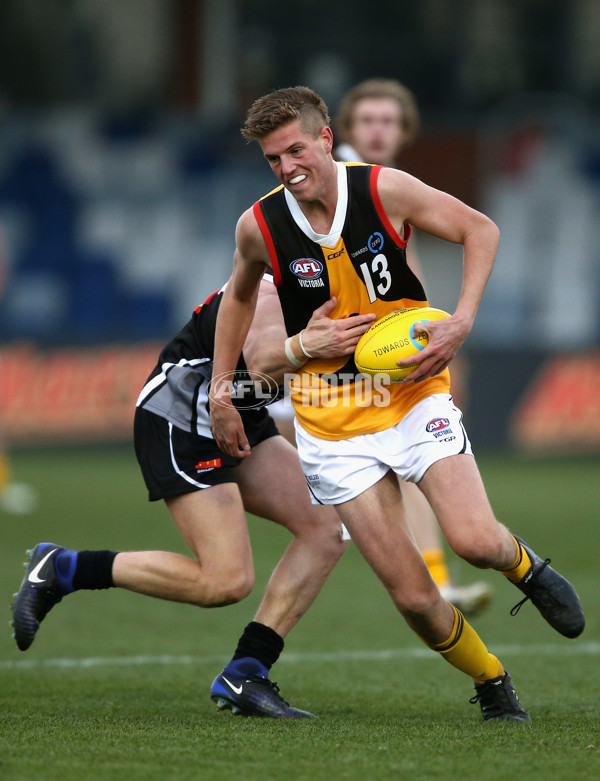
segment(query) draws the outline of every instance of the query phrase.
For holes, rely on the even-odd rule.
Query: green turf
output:
[[[32,649],[20,654],[10,636],[8,603],[20,580],[24,549],[44,539],[79,548],[184,548],[162,505],[148,505],[133,456],[129,448],[24,451],[13,458],[16,477],[34,483],[42,497],[39,509],[30,516],[1,515],[0,590],[5,596],[5,634],[0,640],[0,777],[3,781],[56,780],[261,779],[482,779],[595,779],[600,777],[600,630],[597,580],[599,459],[532,460],[485,456],[480,464],[496,513],[576,583],[587,611],[588,625],[581,639],[571,642],[551,631],[529,604],[513,619],[507,614],[519,595],[499,574],[477,572],[455,558],[450,559],[456,579],[484,578],[495,586],[495,599],[488,611],[473,621],[492,651],[496,649],[511,673],[521,699],[533,719],[531,724],[482,723],[478,707],[470,704],[471,682],[425,649],[399,619],[383,589],[352,547],[313,608],[290,637],[273,675],[287,699],[320,715],[320,720],[295,722],[243,719],[217,712],[208,697],[209,683],[233,651],[238,635],[254,612],[269,573],[287,541],[286,533],[261,520],[251,519],[257,577],[255,592],[241,604],[209,612],[120,592],[82,592],[69,597],[49,615]]]

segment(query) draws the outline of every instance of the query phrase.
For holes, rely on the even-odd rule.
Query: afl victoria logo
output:
[[[301,258],[293,261],[290,265],[291,272],[296,276],[302,279],[315,279],[321,276],[323,269],[323,264],[318,260],[310,258]]]
[[[427,432],[435,432],[445,428],[449,426],[449,420],[446,418],[437,418],[428,422],[426,426]]]

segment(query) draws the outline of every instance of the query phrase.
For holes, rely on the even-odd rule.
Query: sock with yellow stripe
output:
[[[513,538],[517,547],[517,553],[516,558],[512,565],[506,570],[502,571],[503,575],[508,578],[511,582],[516,583],[520,582],[525,576],[531,567],[532,565],[531,559],[525,550],[513,536]]]
[[[450,578],[449,572],[446,563],[444,552],[440,549],[430,549],[421,552],[430,573],[438,588],[442,588],[450,583]]]
[[[428,644],[431,649],[437,652],[442,656],[453,666],[471,676],[478,684],[505,674],[504,668],[498,659],[488,651],[484,643],[474,629],[465,619],[463,615],[454,605],[450,605],[454,611],[455,617],[452,631],[448,639],[443,643],[435,645]]]
[[[0,454],[0,493],[10,483],[11,477],[11,471],[9,461],[7,456],[3,454]]]

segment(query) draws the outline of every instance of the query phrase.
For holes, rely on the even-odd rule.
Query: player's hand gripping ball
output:
[[[392,381],[397,381],[406,377],[415,369],[418,364],[401,367],[396,366],[397,361],[419,354],[428,343],[428,334],[414,334],[414,323],[450,318],[450,314],[442,310],[430,307],[414,307],[391,313],[378,320],[362,335],[355,349],[355,364],[361,373],[370,376],[387,373]]]

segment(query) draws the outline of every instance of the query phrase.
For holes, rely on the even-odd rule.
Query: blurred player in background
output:
[[[118,552],[106,550],[75,551],[50,543],[40,543],[32,550],[24,579],[12,605],[14,636],[21,651],[31,646],[43,618],[64,596],[78,590],[117,587],[155,597],[211,608],[236,603],[249,594],[255,581],[245,510],[284,526],[295,536],[273,573],[253,621],[244,630],[231,661],[213,683],[211,695],[219,708],[250,715],[290,718],[310,718],[310,713],[289,706],[268,674],[283,649],[284,638],[309,608],[345,549],[339,519],[333,508],[312,506],[296,450],[279,434],[264,404],[273,396],[255,396],[252,371],[267,374],[277,383],[300,364],[298,338],[287,340],[279,301],[272,281],[262,281],[254,326],[249,331],[239,368],[250,392],[240,400],[245,428],[254,448],[252,458],[242,461],[224,454],[215,444],[208,422],[207,389],[212,376],[215,323],[224,291],[219,291],[198,308],[182,331],[165,347],[138,400],[134,431],[135,449],[152,502],[162,498],[194,558],[164,551]],[[371,314],[333,321],[326,316],[335,306],[334,300],[319,308],[303,333],[303,343],[313,354],[325,357],[352,355],[358,340],[375,318]],[[270,490],[275,470],[280,490]]]
[[[38,504],[38,496],[34,486],[14,480],[4,432],[0,420],[0,512],[23,515],[33,512]],[[8,265],[3,237],[0,231],[0,300],[4,291],[8,269]],[[1,353],[0,355],[0,372],[1,370]],[[2,412],[0,407],[0,417]]]
[[[397,81],[389,79],[369,79],[358,84],[348,91],[342,99],[335,123],[335,129],[341,142],[334,151],[334,158],[343,161],[357,161],[396,167],[401,151],[415,140],[419,132],[420,118],[415,96],[409,89]],[[460,586],[452,583],[437,520],[429,504],[421,492],[414,484],[401,481],[402,492],[405,500],[408,521],[429,570],[445,599],[451,602],[466,615],[475,615],[489,603],[492,593],[491,587],[483,580]],[[272,411],[280,430],[291,442],[296,443],[293,428],[293,410],[289,397],[275,406]],[[414,235],[407,248],[407,260],[412,270],[422,280],[423,276],[414,245]]]

